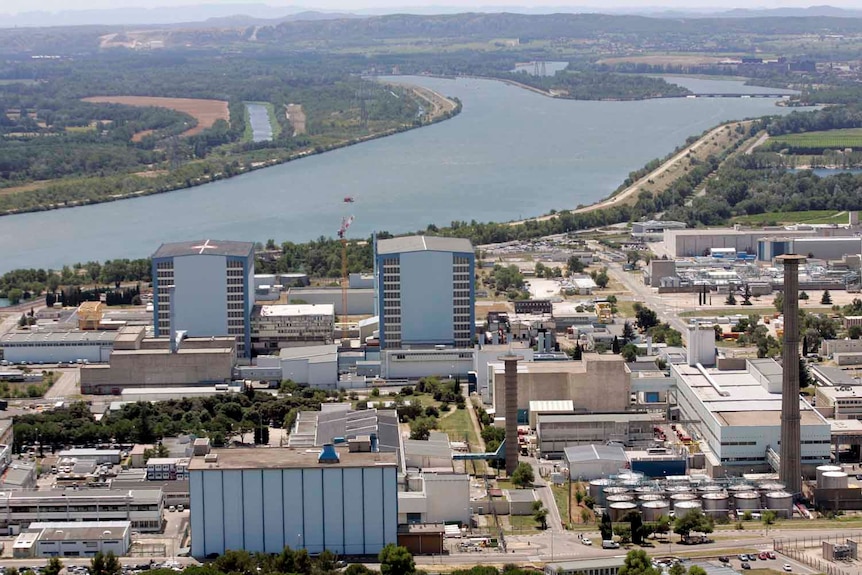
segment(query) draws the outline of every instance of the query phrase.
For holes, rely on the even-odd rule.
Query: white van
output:
[[[612,540],[603,540],[602,543],[602,548],[605,549],[617,549],[621,546],[616,542]]]

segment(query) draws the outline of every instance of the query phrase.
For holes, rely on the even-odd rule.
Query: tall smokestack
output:
[[[801,436],[799,386],[799,337],[798,314],[798,265],[805,262],[805,257],[794,254],[786,254],[777,258],[784,266],[784,287],[783,296],[784,336],[782,357],[783,369],[780,463],[779,477],[791,494],[801,493]]]
[[[518,437],[517,428],[518,394],[518,384],[517,363],[523,358],[511,352],[497,358],[505,363],[505,451],[505,467],[507,475],[511,477],[518,465]]]

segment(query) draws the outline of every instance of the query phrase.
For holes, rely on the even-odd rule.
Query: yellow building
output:
[[[79,330],[97,330],[102,319],[103,315],[104,303],[92,301],[85,301],[79,306],[77,311],[78,323]]]

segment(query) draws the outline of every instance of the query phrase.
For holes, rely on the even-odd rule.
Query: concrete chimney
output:
[[[505,371],[505,451],[505,467],[507,475],[511,477],[518,465],[518,436],[517,431],[518,381],[517,364],[523,358],[510,351],[506,354],[497,358],[504,363]]]
[[[798,314],[798,265],[805,262],[805,256],[793,254],[787,254],[776,258],[784,267],[783,315],[784,319],[784,335],[782,357],[783,369],[780,460],[779,479],[786,485],[787,491],[795,495],[801,493],[801,428],[799,386],[799,337]]]

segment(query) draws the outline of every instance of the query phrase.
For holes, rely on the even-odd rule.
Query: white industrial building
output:
[[[338,345],[333,344],[281,349],[278,356],[258,356],[258,367],[281,367],[281,380],[291,380],[298,384],[327,389],[333,389],[337,387],[338,381]]]
[[[722,369],[707,368],[702,365],[671,364],[671,377],[675,380],[677,401],[681,419],[696,422],[685,424],[694,439],[700,439],[708,470],[713,477],[728,472],[747,472],[753,469],[765,469],[776,464],[779,451],[781,408],[782,369],[776,362],[770,359],[728,360],[723,362]],[[822,465],[830,460],[830,425],[806,400],[800,398],[801,432],[801,456],[803,467]]]
[[[255,308],[252,317],[251,335],[252,347],[258,354],[266,354],[276,352],[281,348],[325,344],[332,344],[334,335],[335,308],[333,304],[300,304],[298,305],[265,305]]]
[[[615,445],[585,445],[569,447],[564,450],[564,457],[571,478],[581,480],[591,480],[618,474],[622,470],[629,468],[629,461],[623,448]]]
[[[193,459],[190,468],[192,555],[200,558],[215,553],[222,554],[228,549],[279,554],[285,546],[317,553],[328,550],[340,555],[376,555],[385,545],[397,542],[397,464],[395,453],[369,452],[351,452],[330,447],[322,451],[284,448],[215,450],[206,457]]]
[[[407,473],[404,483],[404,490],[398,492],[398,524],[433,523],[451,523],[458,522],[469,525],[471,515],[470,488],[470,475],[454,473],[417,472],[412,471]]]
[[[189,480],[189,470],[190,458],[149,458],[146,464],[147,480]]]
[[[59,459],[67,458],[79,460],[92,460],[97,464],[109,463],[112,464],[119,464],[121,459],[122,452],[120,450],[110,449],[75,448],[61,451],[57,454]]]
[[[664,249],[670,258],[696,257],[706,255],[714,248],[733,248],[737,254],[743,252],[750,254],[755,254],[758,247],[758,239],[773,237],[816,237],[816,231],[810,230],[790,231],[784,228],[769,230],[751,230],[724,228],[712,229],[664,229],[663,238]]]
[[[127,555],[131,544],[131,523],[127,521],[96,521],[92,522],[43,522],[31,523],[27,530],[19,534],[13,544],[13,557],[18,558],[77,557],[91,557],[98,553],[106,554],[110,552],[119,557]]]
[[[160,489],[126,490],[102,489],[87,489],[59,490],[33,490],[0,492],[0,533],[17,534],[35,522],[58,521],[88,522],[101,521],[130,521],[132,529],[143,532],[157,532],[162,529],[163,493]]]
[[[286,297],[289,304],[297,304],[301,302],[313,305],[332,305],[336,315],[342,315],[342,291],[340,287],[301,287],[288,289]],[[348,293],[347,303],[348,315],[367,316],[375,313],[375,290],[371,288],[361,288],[355,289],[349,288]]]
[[[76,363],[85,360],[91,363],[107,362],[114,346],[114,342],[118,335],[117,331],[49,331],[36,328],[26,331],[13,331],[0,337],[0,346],[5,360],[12,363],[50,363],[67,362]]]

